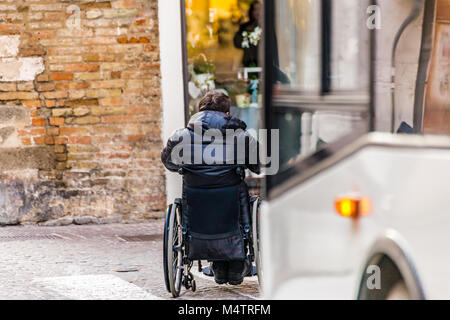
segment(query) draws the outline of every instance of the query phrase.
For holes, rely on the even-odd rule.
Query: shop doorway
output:
[[[434,31],[435,37],[427,87],[424,115],[423,130],[425,134],[450,134],[450,0],[438,0],[436,10],[435,30]]]
[[[188,96],[186,109],[189,116],[198,111],[198,100],[207,92],[213,90],[223,91],[231,98],[232,102],[231,114],[246,122],[249,129],[258,130],[260,122],[261,98],[261,83],[262,71],[259,50],[262,33],[260,18],[262,14],[262,2],[251,0],[185,0],[185,14],[186,78]]]

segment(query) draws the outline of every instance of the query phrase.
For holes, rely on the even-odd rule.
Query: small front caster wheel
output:
[[[196,281],[194,280],[192,280],[191,286],[192,292],[195,292],[196,290]]]

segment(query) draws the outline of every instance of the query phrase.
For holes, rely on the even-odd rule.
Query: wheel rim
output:
[[[182,279],[182,243],[181,222],[181,218],[178,206],[174,206],[171,213],[170,217],[168,237],[168,241],[167,252],[169,283],[170,287],[170,291],[173,297],[178,297],[180,292]]]

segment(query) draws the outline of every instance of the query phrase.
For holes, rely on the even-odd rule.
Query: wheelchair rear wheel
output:
[[[183,275],[183,240],[181,218],[181,208],[177,203],[171,206],[170,214],[168,218],[169,223],[168,226],[166,254],[167,262],[167,268],[169,287],[173,297],[175,298],[179,296],[181,288]]]
[[[168,237],[169,229],[169,225],[172,208],[173,204],[170,204],[167,210],[166,215],[164,229],[163,250],[163,264],[164,276],[166,289],[170,294],[170,287],[168,261],[167,256],[168,258],[168,251],[167,253],[169,235]]]
[[[252,234],[254,257],[258,279],[260,285],[261,287],[262,281],[261,257],[260,250],[260,207],[261,201],[259,197],[253,202],[252,213]]]

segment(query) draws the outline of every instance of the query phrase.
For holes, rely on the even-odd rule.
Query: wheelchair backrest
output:
[[[183,210],[190,231],[196,233],[204,235],[224,235],[238,232],[240,227],[239,185],[218,188],[193,188],[188,186],[184,186],[184,194],[185,210]]]

